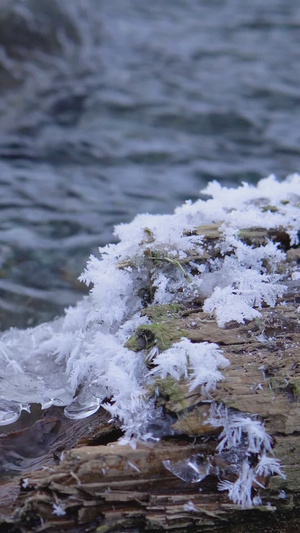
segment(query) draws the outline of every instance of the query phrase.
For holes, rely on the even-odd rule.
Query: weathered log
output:
[[[161,343],[161,348],[179,339],[183,334],[195,343],[205,341],[219,344],[230,365],[223,370],[224,380],[219,382],[208,398],[200,387],[190,392],[187,381],[176,382],[171,379],[157,380],[154,393],[171,430],[158,441],[139,443],[136,448],[118,442],[122,430],[108,423],[108,417],[102,410],[86,421],[64,423],[59,415],[53,416],[27,430],[27,436],[34,440],[37,430],[46,426],[58,434],[45,445],[47,449],[40,461],[25,465],[15,479],[2,485],[0,492],[1,531],[21,532],[94,531],[98,533],[124,531],[134,532],[169,531],[181,533],[199,531],[268,532],[297,532],[300,519],[300,330],[298,307],[300,303],[300,282],[286,282],[287,290],[276,307],[261,308],[261,318],[242,324],[233,322],[221,329],[213,317],[203,311],[201,300],[182,305],[158,306],[150,305],[143,311],[153,323],[139,328],[128,344],[134,350],[150,349],[154,342]],[[276,475],[260,479],[253,491],[261,503],[250,509],[243,509],[229,500],[227,493],[218,491],[220,476],[233,481],[236,476],[230,457],[217,451],[218,439],[222,428],[209,424],[210,401],[238,412],[246,413],[261,420],[272,439],[273,453],[281,462],[286,478]],[[247,243],[259,245],[271,238],[287,251],[286,269],[299,261],[299,248],[290,247],[286,232],[250,228],[241,236]],[[169,471],[166,464],[183,465],[192,457],[208,465],[207,474],[200,480],[183,480]],[[29,446],[22,433],[4,436],[2,452],[15,442],[15,452],[21,455],[20,444]],[[220,236],[218,227],[198,228],[197,233],[205,234],[208,249]]]

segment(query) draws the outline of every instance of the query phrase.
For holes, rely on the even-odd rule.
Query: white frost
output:
[[[180,342],[176,343],[169,349],[158,354],[153,360],[156,366],[151,374],[158,375],[162,378],[166,378],[169,375],[178,380],[184,378],[190,378],[190,390],[194,390],[198,386],[203,386],[206,393],[215,387],[217,382],[223,379],[223,374],[218,370],[224,368],[230,363],[223,355],[217,344],[205,342],[193,344],[188,338],[182,338]]]
[[[259,246],[251,246],[243,242],[241,234],[244,229],[258,227],[275,230],[283,227],[290,238],[291,244],[298,244],[300,189],[300,176],[295,174],[280,182],[272,176],[262,180],[255,186],[245,183],[236,188],[227,188],[216,182],[210,183],[203,192],[210,198],[187,203],[176,209],[173,215],[138,215],[131,223],[117,226],[114,233],[120,238],[120,243],[101,247],[99,257],[91,256],[81,277],[91,288],[90,294],[75,306],[66,310],[64,317],[49,323],[22,331],[11,329],[0,337],[0,360],[3,370],[0,383],[0,424],[11,423],[29,403],[40,403],[45,406],[65,405],[68,416],[80,418],[92,414],[101,404],[120,420],[127,441],[153,437],[151,427],[159,424],[160,413],[149,398],[149,387],[157,377],[185,378],[189,380],[191,390],[201,385],[203,393],[208,394],[223,377],[221,371],[228,363],[217,344],[207,343],[193,344],[184,338],[164,352],[155,346],[150,354],[136,353],[124,346],[140,324],[146,324],[148,319],[140,313],[148,303],[161,304],[199,302],[204,311],[214,316],[221,328],[231,321],[242,322],[260,317],[260,307],[268,305],[273,307],[286,288],[284,284],[290,274],[294,281],[299,279],[299,272],[282,274],[280,266],[284,263],[285,255],[274,242],[266,241]],[[260,423],[246,417],[232,415],[224,429],[219,450],[240,445],[242,435],[246,435],[249,453],[258,453],[260,457],[256,472],[244,464],[237,484],[226,486],[235,502],[249,505],[251,500],[250,489],[258,472],[280,473],[280,466],[272,457],[268,437]],[[212,225],[221,234],[214,248],[197,229],[204,225]],[[151,372],[145,363],[146,355],[150,357],[154,367]],[[242,481],[246,488],[242,491]]]
[[[53,514],[57,516],[65,516],[66,514],[66,512],[63,504],[55,503],[53,503]]]
[[[239,468],[239,474],[237,479],[234,483],[226,480],[220,482],[218,486],[220,490],[228,491],[229,496],[233,502],[245,508],[250,507],[255,503],[252,498],[253,488],[259,486],[265,488],[256,478],[274,475],[285,476],[281,468],[280,463],[273,455],[271,438],[267,433],[261,422],[243,414],[229,411],[225,406],[212,404],[211,415],[208,421],[213,427],[224,427],[219,437],[221,440],[217,448],[220,453],[227,450],[237,450],[239,454],[243,456],[242,464]],[[255,466],[251,466],[251,455],[257,458]]]

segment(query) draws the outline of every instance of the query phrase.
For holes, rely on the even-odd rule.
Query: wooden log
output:
[[[148,306],[144,311],[153,323],[140,329],[131,340],[131,349],[144,350],[151,347],[153,341],[166,342],[165,331],[170,333],[172,342],[176,342],[183,332],[193,343],[208,341],[219,344],[230,365],[222,371],[224,378],[208,398],[200,387],[191,392],[186,381],[158,380],[152,392],[165,417],[169,417],[170,431],[158,441],[138,443],[137,448],[121,444],[118,440],[122,432],[117,426],[108,423],[108,417],[102,410],[86,421],[64,423],[60,415],[52,415],[17,435],[6,435],[2,441],[2,452],[14,444],[16,453],[22,455],[20,445],[27,447],[30,439],[36,441],[37,430],[47,427],[57,433],[59,420],[59,448],[57,438],[45,442],[47,450],[35,464],[25,464],[15,478],[0,487],[0,531],[22,532],[93,531],[99,533],[110,532],[169,531],[181,533],[198,531],[267,532],[297,532],[300,520],[300,326],[299,321],[300,281],[289,281],[284,295],[275,307],[261,308],[261,318],[242,324],[233,322],[220,329],[213,317],[204,312],[200,300],[174,306]],[[273,453],[281,462],[286,478],[276,475],[261,479],[252,491],[262,502],[249,510],[231,502],[226,492],[218,491],[220,476],[234,481],[236,477],[231,458],[217,451],[221,428],[209,423],[210,405],[215,402],[237,413],[245,413],[261,421],[272,438]],[[286,231],[251,228],[241,236],[247,243],[258,246],[270,237],[288,252],[283,268],[288,269],[299,261],[299,248],[291,248]],[[173,472],[189,461],[193,457],[208,470],[201,480],[185,481]],[[208,254],[212,243],[221,237],[218,227],[197,228],[197,233],[205,236]],[[167,468],[169,464],[173,465],[173,471]]]

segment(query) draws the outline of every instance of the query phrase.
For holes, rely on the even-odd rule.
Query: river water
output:
[[[298,111],[300,100],[300,0],[252,0],[246,3],[235,0],[53,0],[0,0],[0,204],[0,330],[14,326],[26,327],[60,315],[65,307],[77,301],[85,290],[76,280],[91,252],[96,253],[97,247],[113,240],[113,227],[116,223],[127,222],[138,212],[167,213],[188,198],[194,199],[209,180],[217,179],[229,185],[245,180],[254,182],[272,172],[281,177],[299,170],[300,138]]]

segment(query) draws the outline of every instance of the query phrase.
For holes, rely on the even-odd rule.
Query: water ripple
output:
[[[253,1],[241,4],[235,0],[213,0],[204,3],[191,0],[154,0],[150,3],[133,0],[124,1],[94,0],[0,0],[0,106],[1,120],[0,143],[0,328],[38,322],[55,315],[81,295],[82,290],[75,282],[90,252],[97,253],[97,247],[111,241],[113,224],[129,221],[137,212],[170,212],[179,202],[195,197],[208,180],[218,178],[229,184],[243,180],[255,181],[273,171],[280,177],[299,169],[299,130],[296,110],[299,103],[300,61],[300,8],[298,0]]]

